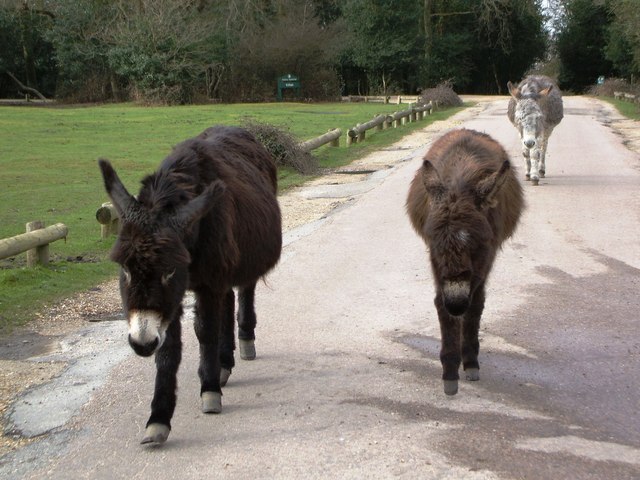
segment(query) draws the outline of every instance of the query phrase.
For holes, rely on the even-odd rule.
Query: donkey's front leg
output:
[[[530,158],[530,149],[525,147],[523,147],[522,152],[525,164],[525,176],[526,180],[530,180],[531,161]]]
[[[530,170],[530,178],[533,185],[536,186],[539,184],[540,173],[541,157],[542,154],[541,147],[537,142],[536,145],[530,152],[531,167]]]
[[[464,315],[464,319],[462,329],[462,360],[467,380],[474,381],[479,380],[479,364],[478,360],[479,350],[479,341],[478,336],[481,316],[484,308],[485,298],[485,290],[484,285],[480,285],[474,294],[470,305],[467,311]]]
[[[201,382],[201,390],[202,412],[207,413],[220,413],[222,408],[221,401],[220,373],[221,369],[219,354],[219,344],[223,307],[225,294],[220,292],[202,291],[196,291],[195,325],[194,323],[195,332],[199,342],[200,362],[198,372]]]
[[[239,289],[238,331],[238,335],[240,351],[240,355],[243,360],[254,360],[256,357],[255,342],[255,328],[257,323],[254,304],[255,298],[255,292],[256,282]]]
[[[441,332],[441,344],[440,359],[443,370],[443,375],[442,375],[444,391],[446,395],[455,395],[458,391],[459,369],[461,361],[460,332],[460,319],[449,314],[445,308],[441,293],[439,291],[434,302],[438,313]]]
[[[144,444],[160,444],[166,441],[171,429],[171,421],[176,405],[177,373],[181,359],[182,344],[181,339],[181,325],[180,318],[182,314],[181,308],[176,317],[171,322],[167,330],[165,339],[162,345],[155,354],[156,371],[155,388],[153,399],[151,405],[151,414],[146,425],[145,435],[140,443]]]

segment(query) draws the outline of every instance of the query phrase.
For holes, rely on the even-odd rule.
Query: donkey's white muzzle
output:
[[[157,312],[148,310],[142,310],[138,311],[131,311],[129,317],[129,334],[128,339],[131,346],[138,355],[146,357],[151,355],[163,344],[166,334],[166,328],[163,327],[161,317]]]

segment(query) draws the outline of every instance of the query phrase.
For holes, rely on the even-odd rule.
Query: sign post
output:
[[[277,101],[283,101],[283,89],[293,89],[298,97],[301,97],[301,84],[299,79],[296,75],[288,74],[278,78],[278,82]]]

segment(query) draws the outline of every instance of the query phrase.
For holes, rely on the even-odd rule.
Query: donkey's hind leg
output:
[[[546,169],[546,154],[549,136],[545,135],[542,141],[542,144],[540,149],[541,153],[540,158],[540,166],[539,170],[541,179],[545,177]]]
[[[238,335],[240,355],[243,360],[254,360],[256,357],[255,342],[255,328],[257,323],[254,305],[255,297],[255,291],[256,283],[254,282],[241,288],[239,288],[238,294]]]
[[[221,387],[225,386],[231,374],[232,370],[235,365],[234,357],[235,343],[235,321],[234,317],[235,297],[233,289],[229,289],[225,297],[221,322],[221,334],[219,351],[221,368],[220,377],[220,383]]]
[[[220,413],[222,409],[221,399],[219,346],[221,323],[224,313],[225,293],[213,292],[205,289],[196,291],[196,312],[194,326],[196,335],[199,341],[200,361],[198,372],[201,382],[201,390],[202,412],[207,413]]]
[[[485,298],[485,292],[484,285],[479,286],[474,295],[470,306],[464,316],[464,320],[462,330],[462,360],[467,380],[471,381],[475,381],[479,380],[479,364],[478,360],[479,350],[479,342],[478,335],[481,316],[484,308]]]

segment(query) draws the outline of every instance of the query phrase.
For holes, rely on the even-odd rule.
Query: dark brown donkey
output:
[[[256,324],[254,293],[257,280],[273,268],[279,259],[282,245],[281,217],[276,195],[276,167],[269,153],[249,132],[239,128],[213,127],[194,138],[177,145],[155,173],[145,178],[137,198],[128,193],[108,161],[99,160],[106,189],[120,215],[121,229],[111,257],[121,265],[120,288],[124,309],[129,325],[129,342],[135,352],[144,357],[154,354],[157,371],[150,416],[142,443],[163,443],[168,437],[176,402],[177,372],[181,358],[181,333],[182,299],[187,288],[193,290],[196,297],[195,330],[200,346],[201,409],[206,413],[221,412],[221,385],[225,384],[234,364],[234,286],[238,288],[238,332],[241,358],[255,359],[254,330]]]
[[[478,332],[485,301],[485,284],[500,245],[514,232],[523,208],[522,189],[514,174],[508,155],[500,145],[488,135],[471,130],[462,129],[449,132],[435,142],[425,156],[422,167],[418,170],[411,184],[406,206],[413,227],[424,240],[429,250],[431,265],[436,288],[435,304],[440,324],[442,339],[440,357],[443,369],[444,392],[452,396],[458,392],[459,367],[462,361],[467,380],[479,380],[479,349]]]

